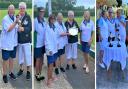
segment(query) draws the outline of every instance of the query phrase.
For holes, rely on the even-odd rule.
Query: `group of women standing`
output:
[[[112,37],[116,37],[117,35],[117,29],[119,30],[118,34],[120,35],[120,41],[124,43],[125,43],[126,39],[126,25],[125,18],[123,14],[121,9],[118,9],[116,13],[116,16],[114,16],[114,12],[111,6],[110,8],[109,6],[108,10],[102,10],[101,16],[98,20],[98,24],[99,32],[100,36],[99,34],[100,46],[100,51],[99,56],[100,54],[99,59],[100,57],[99,65],[103,68],[105,68],[105,66],[102,59],[104,54],[104,48],[107,44],[108,40],[108,38],[111,34]]]
[[[54,80],[57,80],[57,77],[53,76],[53,71],[55,67],[55,73],[57,76],[60,72],[65,72],[64,63],[65,58],[64,54],[66,54],[67,63],[66,68],[66,70],[69,70],[71,65],[73,69],[77,69],[76,63],[77,55],[78,36],[79,35],[72,35],[69,33],[69,29],[72,28],[77,28],[81,35],[80,40],[81,38],[82,50],[84,54],[85,62],[84,68],[88,74],[89,70],[88,61],[88,56],[92,40],[92,36],[93,37],[91,33],[94,32],[94,24],[92,20],[90,20],[90,15],[89,11],[85,11],[84,14],[84,19],[81,23],[80,28],[74,17],[74,12],[72,11],[68,11],[68,18],[66,22],[63,21],[63,17],[62,13],[58,13],[57,18],[56,18],[54,14],[51,14],[48,18],[48,23],[44,17],[45,11],[46,10],[42,7],[39,7],[38,10],[38,16],[35,18],[34,23],[34,50],[35,66],[36,72],[35,76],[37,81],[44,80],[45,78],[45,77],[41,75],[42,70],[42,66],[44,57],[44,55],[46,52],[47,60],[48,67],[47,72],[47,85],[50,86]]]

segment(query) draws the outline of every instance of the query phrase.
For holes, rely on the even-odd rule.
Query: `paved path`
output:
[[[24,72],[24,74],[20,77],[16,79],[18,80],[12,80],[9,78],[8,77],[9,81],[7,84],[5,84],[3,83],[2,78],[2,64],[1,51],[0,53],[0,89],[32,89],[32,80],[28,81],[26,81],[26,72]],[[19,67],[17,61],[18,60],[16,57],[14,64],[14,73],[16,74],[19,69],[18,70]]]
[[[34,86],[35,84],[35,89],[95,89],[95,78],[94,67],[94,63],[95,63],[93,58],[90,57],[90,63],[89,61],[90,68],[90,72],[89,74],[85,74],[85,72],[82,68],[83,64],[83,58],[82,53],[79,49],[78,51],[78,55],[77,66],[78,67],[77,70],[73,70],[72,68],[69,70],[65,72],[67,73],[62,74],[62,73],[57,77],[59,77],[59,81],[58,79],[54,84],[52,88],[48,88],[46,85],[46,82],[45,81],[39,82],[38,82],[35,80]],[[45,60],[45,64],[43,68],[43,75],[47,76],[46,75],[47,65],[46,66],[47,61],[46,63],[46,57]],[[66,66],[66,63],[65,64]]]
[[[113,62],[112,67],[112,76],[110,80],[107,79],[106,69],[103,69],[98,66],[98,62],[97,65],[97,77],[96,75],[97,81],[97,89],[128,89],[128,69],[127,71],[128,65],[127,68],[125,70],[125,79],[122,78],[122,72],[120,71],[120,67],[118,63]],[[97,42],[97,52],[96,53],[100,52],[99,51],[99,45]],[[98,60],[98,54],[97,56],[97,62]]]

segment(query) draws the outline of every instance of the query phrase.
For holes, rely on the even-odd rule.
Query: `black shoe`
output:
[[[69,66],[70,67],[67,63],[66,70],[69,70]]]
[[[39,81],[44,80],[46,78],[44,76],[40,76],[40,74],[36,74],[38,75],[35,75],[36,80]]]
[[[31,76],[29,71],[27,71],[26,78],[28,80],[30,80]]]
[[[59,69],[57,68],[55,68],[55,74],[58,75],[59,73]]]
[[[16,80],[16,76],[12,73],[9,74],[9,75],[11,79]]]
[[[35,76],[36,80],[39,81],[40,81],[40,75],[38,74],[36,75]]]
[[[3,75],[3,79],[4,83],[8,83],[8,80],[7,75]]]
[[[65,69],[62,67],[60,67],[61,72],[65,72]]]
[[[43,75],[42,77],[40,73],[40,80],[44,80],[45,78]]]
[[[75,64],[72,64],[72,68],[74,69],[78,69],[77,68]]]
[[[17,74],[18,77],[22,75],[23,74],[23,70],[20,69],[18,73]]]

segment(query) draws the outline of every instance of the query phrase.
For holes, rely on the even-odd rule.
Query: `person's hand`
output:
[[[70,33],[66,33],[68,35],[72,35]]]
[[[51,50],[49,53],[51,56],[53,54]]]
[[[23,32],[24,30],[24,28],[23,27],[19,27],[19,32]]]
[[[19,23],[20,19],[18,18],[16,18],[15,23]]]
[[[99,38],[100,43],[103,39],[101,35],[100,34]]]
[[[91,38],[88,43],[90,46],[92,42]]]

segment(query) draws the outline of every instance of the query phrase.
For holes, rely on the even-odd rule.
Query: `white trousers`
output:
[[[77,43],[70,43],[65,46],[65,51],[67,60],[76,59],[77,59]]]
[[[19,64],[24,64],[24,60],[26,64],[26,66],[31,66],[32,62],[32,60],[31,55],[32,57],[31,52],[31,43],[26,43],[24,44],[19,44],[18,47],[18,56]]]

